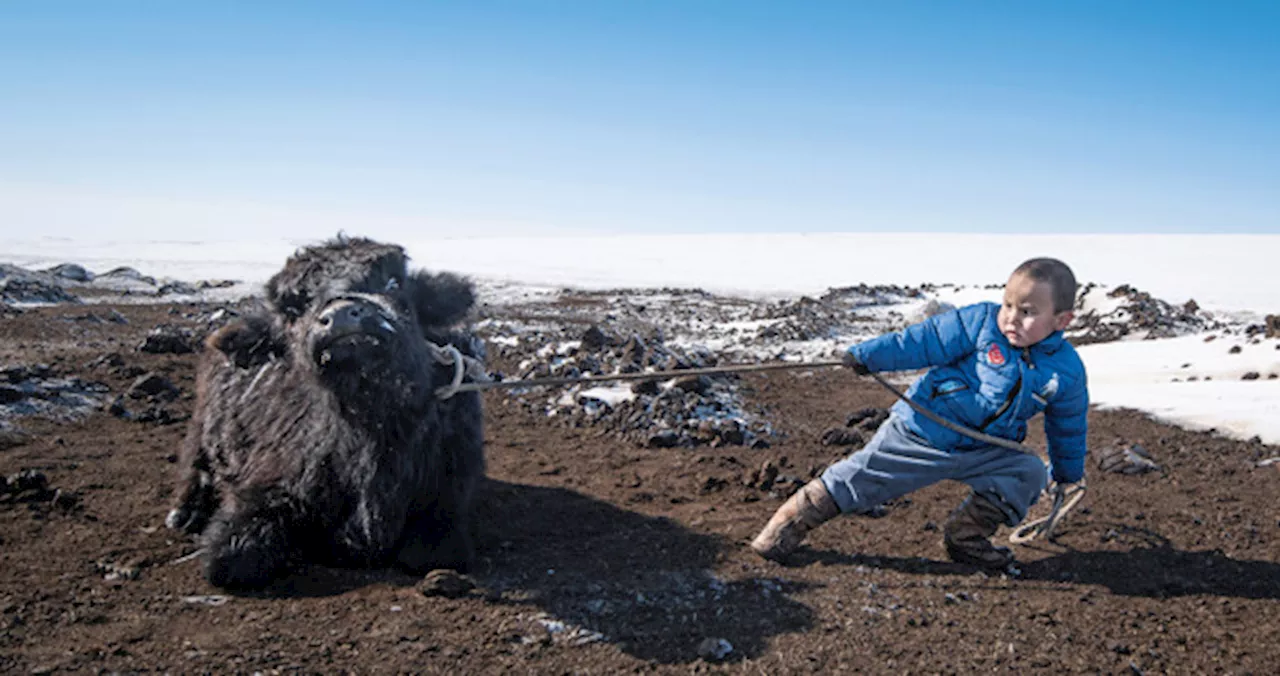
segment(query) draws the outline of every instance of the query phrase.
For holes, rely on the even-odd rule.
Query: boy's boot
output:
[[[990,539],[1005,520],[1005,513],[988,498],[972,492],[969,497],[950,515],[944,527],[944,543],[948,554],[952,561],[993,569],[1005,569],[1014,563],[1014,556],[1010,548],[993,546]]]
[[[809,531],[839,514],[839,509],[820,479],[814,479],[793,494],[777,511],[751,544],[752,549],[765,558],[780,562],[799,545]]]

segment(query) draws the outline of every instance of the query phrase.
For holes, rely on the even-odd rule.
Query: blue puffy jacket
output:
[[[854,345],[847,350],[873,372],[932,368],[905,393],[912,401],[946,419],[987,434],[1021,442],[1026,438],[1027,420],[1044,411],[1052,478],[1060,482],[1075,482],[1083,478],[1086,447],[1088,397],[1085,367],[1074,349],[1059,331],[1027,349],[1013,348],[997,326],[998,304],[988,302],[972,305],[938,315],[900,331]],[[934,423],[899,400],[892,411],[936,449],[959,451],[979,447],[984,444]]]

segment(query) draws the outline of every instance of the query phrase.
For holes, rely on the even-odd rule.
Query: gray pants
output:
[[[1048,471],[1044,462],[1035,456],[996,446],[950,452],[933,448],[921,437],[908,430],[900,418],[892,416],[883,424],[865,447],[826,469],[820,478],[843,514],[864,512],[885,502],[943,480],[961,481],[1002,508],[1006,516],[1006,524],[1012,526],[1022,521],[1047,484]]]

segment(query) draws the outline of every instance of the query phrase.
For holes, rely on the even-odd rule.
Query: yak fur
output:
[[[403,248],[360,238],[341,237],[296,252],[265,286],[265,304],[210,335],[198,365],[196,405],[179,456],[179,477],[175,503],[166,521],[170,527],[202,536],[206,578],[224,588],[261,588],[300,562],[355,568],[393,566],[419,574],[438,567],[465,570],[474,556],[471,522],[473,496],[484,469],[481,402],[475,391],[440,399],[434,389],[451,381],[454,367],[439,364],[426,343],[451,344],[470,357],[483,358],[483,345],[458,325],[475,302],[471,283],[455,275],[408,271]]]

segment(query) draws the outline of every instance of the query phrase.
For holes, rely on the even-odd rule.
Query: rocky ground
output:
[[[965,489],[945,483],[893,502],[873,517],[844,518],[821,528],[789,566],[760,561],[744,545],[792,490],[867,438],[893,397],[877,385],[832,368],[567,386],[496,389],[485,394],[490,477],[483,493],[480,564],[470,577],[411,577],[392,571],[302,570],[265,594],[228,595],[202,581],[192,541],[164,529],[177,445],[190,411],[199,338],[242,308],[240,302],[207,300],[224,282],[177,286],[130,271],[109,285],[87,271],[32,272],[0,269],[0,636],[0,671],[15,673],[116,672],[781,673],[832,672],[1272,673],[1280,662],[1280,508],[1276,496],[1280,448],[1166,426],[1133,411],[1094,411],[1089,439],[1094,450],[1141,447],[1154,467],[1090,463],[1089,494],[1053,539],[1017,548],[1024,574],[1015,580],[944,562],[938,528]],[[753,301],[679,289],[518,293],[485,286],[476,319],[493,371],[506,379],[693,369],[738,363],[829,359],[850,338],[889,330],[945,306],[946,288],[851,287],[813,298]],[[1080,342],[1204,332],[1270,341],[1253,325],[1237,325],[1121,287],[1099,289],[1071,335]]]

